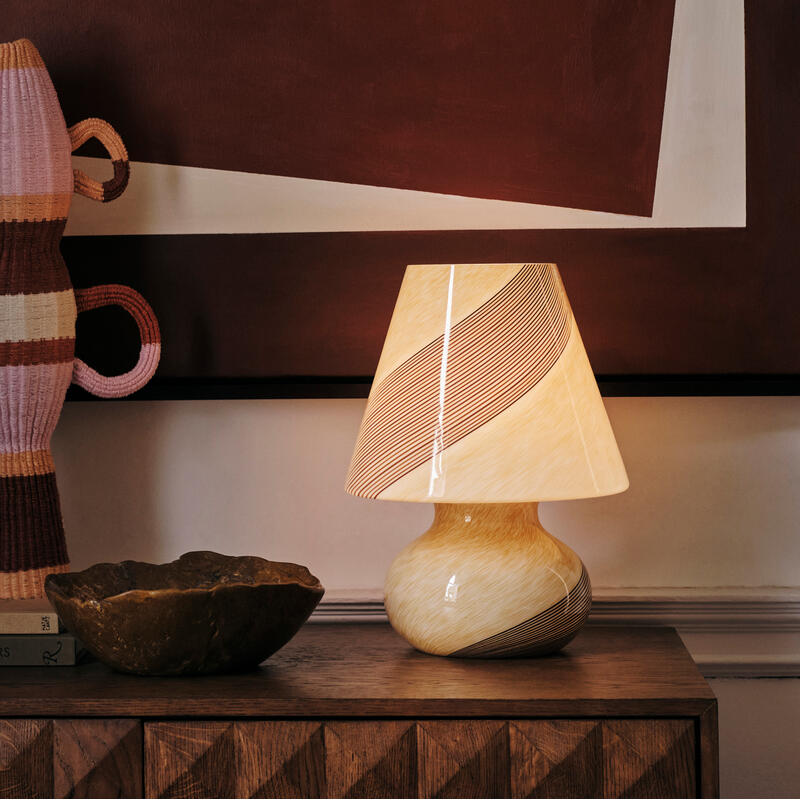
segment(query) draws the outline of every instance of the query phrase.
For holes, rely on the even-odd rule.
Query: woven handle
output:
[[[123,397],[136,391],[145,385],[155,373],[160,357],[160,334],[157,320],[150,306],[139,293],[129,287],[116,284],[109,284],[85,289],[76,289],[75,294],[78,313],[109,305],[119,305],[131,314],[138,326],[142,345],[137,365],[128,372],[118,376],[107,377],[101,375],[80,359],[75,359],[73,371],[73,382],[95,395],[103,398]]]
[[[89,118],[68,128],[73,152],[91,138],[97,138],[108,152],[111,158],[114,171],[113,177],[102,183],[88,176],[82,170],[74,169],[74,191],[89,198],[103,202],[107,202],[120,196],[128,184],[130,170],[127,151],[119,135],[109,123],[99,118]]]

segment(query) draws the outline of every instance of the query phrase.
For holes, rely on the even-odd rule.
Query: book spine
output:
[[[16,613],[11,612],[7,613],[0,613],[0,635],[11,634],[27,635],[34,634],[55,634],[59,632],[59,620],[56,612],[24,612]]]
[[[79,653],[79,647],[75,638],[69,635],[40,635],[12,636],[2,635],[0,639],[0,666],[60,666],[76,664]]]

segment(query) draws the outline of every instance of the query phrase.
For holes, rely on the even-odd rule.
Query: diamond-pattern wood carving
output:
[[[148,797],[326,797],[322,722],[270,722],[225,722],[147,723],[145,730],[146,770],[146,792]]]
[[[509,722],[509,740],[511,764],[511,797],[528,798],[603,797],[603,783],[602,728],[598,721],[560,720],[525,720]]]
[[[337,798],[424,797],[696,797],[696,751],[692,719],[612,720],[440,720],[159,722],[145,723],[145,788],[147,797],[328,797]]]
[[[146,793],[148,797],[234,797],[236,772],[234,723],[216,722],[167,722],[145,724]]]
[[[486,798],[510,796],[509,742],[507,723],[487,720],[461,721],[419,721],[417,728],[419,760],[419,797],[435,797]]]
[[[93,798],[142,797],[142,750],[141,725],[137,720],[125,719],[77,719],[73,720],[55,720],[53,724],[53,793],[55,797]]]
[[[695,742],[694,723],[690,720],[609,720],[603,722],[604,797],[652,798],[687,797],[696,796]]]
[[[276,798],[326,797],[323,725],[319,722],[240,722],[235,725],[237,740],[237,764],[236,797]]]
[[[380,798],[384,797],[405,798],[417,797],[417,751],[415,722],[387,721],[376,723],[366,722],[335,722],[325,724],[326,777],[329,797]]]
[[[52,797],[53,772],[52,759],[52,722],[47,720],[0,720],[0,797],[17,798],[21,797],[42,798]]]

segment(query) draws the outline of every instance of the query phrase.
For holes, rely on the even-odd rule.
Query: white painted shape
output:
[[[744,226],[746,221],[746,146],[744,0],[677,0],[675,12],[653,219],[671,220],[665,227],[713,227]]]
[[[384,230],[739,227],[745,226],[745,137],[744,0],[677,0],[676,6],[653,217],[639,217],[573,209],[305,179],[136,162],[132,166],[130,186],[119,200],[103,205],[76,195],[65,234],[69,235],[251,233]],[[111,176],[106,160],[75,157],[74,165],[99,178]]]
[[[249,553],[307,564],[332,592],[352,593],[380,587],[394,554],[431,524],[431,505],[368,501],[348,496],[342,488],[364,406],[363,400],[245,400],[239,401],[67,403],[53,440],[69,548],[76,568],[104,560],[165,560],[191,549],[215,549],[230,553]],[[732,398],[612,398],[605,401],[630,478],[630,490],[612,497],[543,504],[541,518],[547,528],[581,554],[597,587],[759,587],[800,585],[800,503],[800,397]]]

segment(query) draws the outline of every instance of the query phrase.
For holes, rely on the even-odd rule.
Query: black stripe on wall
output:
[[[797,296],[797,274],[778,265],[756,268],[759,247],[750,229],[693,230],[476,231],[105,237],[67,237],[61,245],[77,286],[119,281],[140,290],[153,306],[162,327],[164,347],[160,377],[221,379],[366,376],[375,368],[406,263],[557,261],[595,373],[610,375],[800,375],[800,317],[786,297]],[[77,346],[80,356],[106,373],[128,369],[137,351],[134,327],[121,317],[110,336],[108,318],[92,311],[79,319]]]

